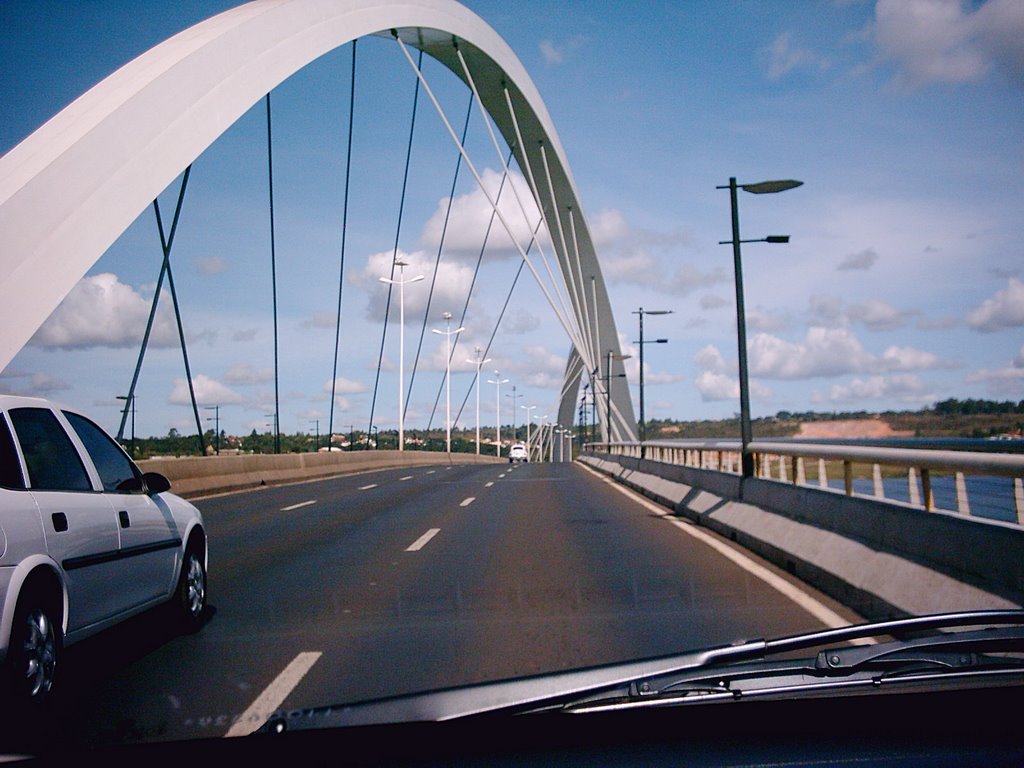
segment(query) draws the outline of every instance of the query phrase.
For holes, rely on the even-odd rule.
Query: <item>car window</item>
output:
[[[64,414],[78,435],[91,458],[99,474],[104,490],[109,492],[122,490],[122,484],[139,478],[138,470],[116,443],[102,429],[86,418],[72,412],[64,411]],[[141,490],[141,483],[135,483],[135,490]]]
[[[92,486],[85,468],[73,444],[54,414],[50,410],[41,408],[19,408],[10,410],[9,415],[24,456],[31,488],[39,490],[61,490],[84,491],[92,490]]]
[[[13,438],[5,420],[0,415],[0,487],[15,489],[24,489],[25,486]]]

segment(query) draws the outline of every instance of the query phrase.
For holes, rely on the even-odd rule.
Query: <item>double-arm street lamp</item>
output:
[[[116,399],[125,401],[125,411],[130,408],[131,416],[131,429],[130,452],[133,459],[136,458],[136,443],[135,428],[136,398],[134,394],[123,396],[116,396]]]
[[[215,414],[213,420],[215,423],[215,454],[219,456],[220,448],[220,438],[219,415],[219,405],[215,405],[213,406],[206,406],[204,410],[213,410]],[[211,419],[207,419],[209,422]]]
[[[483,364],[490,362],[490,358],[482,359],[482,350],[478,345],[475,349],[475,359],[466,361],[476,366],[476,454],[480,455],[480,398],[481,376],[481,368]]]
[[[446,337],[446,372],[445,376],[446,390],[446,449],[447,453],[451,454],[451,425],[450,402],[450,373],[451,351],[451,338],[466,329],[463,327],[453,330],[450,329],[451,320],[452,316],[450,312],[446,312],[442,314],[446,322],[446,330],[432,329],[432,332]]]
[[[404,291],[405,285],[424,280],[424,275],[418,275],[409,279],[404,279],[404,268],[408,263],[396,258],[394,264],[399,267],[400,275],[398,280],[380,276],[379,281],[392,285],[398,284],[399,288],[400,326],[399,361],[399,376],[398,387],[399,391],[398,408],[398,421],[399,441],[398,450],[404,452],[404,309]]]
[[[777,180],[738,185],[734,176],[727,185],[715,187],[719,189],[730,189],[732,232],[732,239],[718,244],[732,244],[733,248],[735,280],[739,374],[741,437],[742,450],[741,459],[743,477],[752,477],[754,473],[753,457],[749,450],[749,445],[752,439],[749,393],[744,301],[743,297],[741,255],[740,244],[754,242],[789,243],[789,235],[776,235],[757,239],[741,240],[739,230],[737,188],[755,194],[777,193],[798,187],[803,182],[792,180]]]
[[[509,379],[501,379],[499,371],[495,370],[496,380],[488,380],[488,383],[496,385],[496,456],[500,458],[501,441],[500,436],[500,384],[509,382]]]
[[[623,361],[630,358],[631,355],[614,354],[612,350],[607,351],[607,365],[605,375],[606,399],[606,414],[607,418],[606,425],[608,442],[612,443],[612,419],[611,396],[611,380],[613,376],[611,373],[612,364],[613,360],[618,361]],[[616,378],[625,378],[625,373],[613,375]]]
[[[633,314],[638,314],[639,318],[639,366],[639,395],[640,417],[640,457],[645,458],[646,425],[645,416],[644,383],[644,344],[649,343],[666,344],[668,339],[662,338],[644,341],[644,315],[662,315],[671,314],[673,310],[645,310],[641,307]]]
[[[527,456],[529,458],[531,442],[531,411],[538,407],[535,405],[526,406],[519,406],[528,412],[525,419],[527,428],[527,438],[526,442],[527,448]]]

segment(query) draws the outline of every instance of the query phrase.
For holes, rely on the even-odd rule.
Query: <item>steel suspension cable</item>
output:
[[[169,235],[165,238],[161,224],[157,202],[154,200],[163,257],[160,271],[146,327],[141,344],[139,354],[128,394],[125,401],[125,405],[117,435],[117,440],[122,442],[130,405],[132,404],[152,330],[165,276],[169,265],[170,254],[191,170],[191,164],[185,169],[180,188]]]
[[[474,291],[479,272],[496,216],[494,211],[492,211],[483,239],[476,263],[472,280],[468,290],[458,325],[463,327],[470,302]],[[444,385],[442,381],[438,391],[428,424],[428,430],[431,426],[433,418],[436,412]],[[500,203],[505,184],[509,177],[506,172],[502,177],[495,199]],[[455,339],[455,346],[452,350],[452,355],[449,359],[449,364],[453,358],[459,339],[458,335]],[[513,153],[510,148],[510,158]]]
[[[444,244],[446,236],[460,170],[462,162],[462,154],[458,153],[455,170],[447,205],[428,295],[419,340],[417,347],[405,401],[406,414],[411,398],[413,387],[426,330]],[[461,142],[465,143],[472,111],[473,95],[471,94],[467,109],[463,127]],[[457,345],[458,336],[454,341]]]
[[[497,155],[498,161],[503,163],[504,171],[509,172],[508,162],[504,160],[502,150],[479,96],[474,78],[457,43],[455,49],[465,77],[478,101],[485,125]],[[557,280],[554,275],[542,244],[538,244],[541,258],[562,311],[566,318],[574,318],[579,325],[578,308],[575,314],[569,312]],[[529,220],[526,207],[513,183],[513,194],[525,220]],[[526,161],[527,169],[529,173],[529,165],[527,149],[518,130],[517,124],[517,141]],[[544,211],[540,197],[534,184],[532,189],[535,202],[543,217]],[[550,225],[545,216],[545,223],[551,240],[552,248],[557,259],[557,245],[554,240]],[[565,252],[565,243],[559,220],[559,231],[562,236],[563,252]],[[558,216],[557,205],[552,192],[552,204]],[[508,99],[508,89],[503,85],[503,89]]]
[[[537,283],[567,335],[576,343],[580,343],[568,320],[560,311],[530,260],[523,247],[516,238],[512,229],[507,220],[497,206],[493,198],[487,190],[479,173],[469,157],[464,146],[458,144],[458,138],[448,119],[425,79],[421,71],[408,53],[407,47],[399,37],[395,35],[397,41],[410,66],[413,68],[453,141],[457,144],[480,189],[497,215],[499,220],[510,236],[517,249],[536,279]]]
[[[353,137],[354,103],[356,80],[356,40],[352,41],[352,51],[349,114],[343,203],[338,294],[331,389],[328,432],[328,452],[333,447],[333,423],[336,395],[337,375],[340,340],[340,333],[346,245],[350,182],[350,177]]]
[[[417,77],[415,85],[410,128],[400,201],[394,248],[390,274],[390,279],[394,281],[395,263],[397,258],[408,179],[412,147],[414,135],[421,77]],[[393,282],[389,282],[383,327],[373,395],[371,404],[368,434],[372,428],[381,370],[393,289]],[[423,51],[419,50],[418,63],[422,64]],[[398,39],[396,30],[392,30],[392,34]],[[420,72],[417,65],[416,70]]]
[[[506,86],[503,90],[505,97],[506,103],[516,136],[516,140],[520,147],[525,161],[524,166],[525,175],[532,191],[552,242],[552,247],[557,250],[549,221],[542,205],[540,191],[530,164],[528,151],[526,146],[523,142],[521,131],[509,90]],[[574,338],[570,335],[581,355],[585,357],[592,357],[593,353],[588,346],[589,338],[583,343],[578,343],[585,337],[580,329],[579,339]],[[554,198],[552,193],[552,205],[556,206]]]
[[[272,291],[274,351],[274,391],[275,403],[274,420],[275,454],[280,454],[280,414],[279,391],[279,345],[276,270],[276,247],[274,203],[272,142],[271,105],[271,97],[269,92],[265,96],[267,131],[268,180],[269,204]]]
[[[520,261],[519,267],[511,284],[503,306],[483,352],[484,357],[488,354],[493,343],[494,339],[509,305],[513,293],[524,268],[527,264],[526,259]],[[468,400],[476,380],[474,373],[474,378],[459,409],[457,416],[453,423],[457,423]],[[537,242],[537,233],[542,225],[544,220],[540,219],[534,229],[533,236],[526,249],[527,253],[532,249],[533,244]]]

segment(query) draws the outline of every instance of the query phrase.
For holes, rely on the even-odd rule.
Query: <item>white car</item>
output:
[[[509,459],[510,463],[524,462],[524,463],[528,462],[528,454],[526,445],[522,443],[515,443],[511,445],[509,453]]]
[[[184,630],[198,629],[206,602],[207,543],[201,514],[193,505],[168,492],[171,483],[159,473],[143,473],[115,441],[84,415],[41,399],[0,395],[0,660],[6,673],[7,695],[23,701],[44,702],[52,690],[64,647],[159,604],[167,603]]]

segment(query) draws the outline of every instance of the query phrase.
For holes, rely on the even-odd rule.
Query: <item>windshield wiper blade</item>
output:
[[[819,684],[826,673],[839,674],[845,670],[865,669],[888,658],[892,663],[904,661],[898,654],[916,655],[956,652],[957,638],[973,651],[995,647],[1024,650],[1024,610],[995,610],[950,613],[866,623],[772,640],[756,640],[661,657],[517,679],[457,687],[305,711],[294,723],[273,717],[261,730],[272,731],[311,727],[334,727],[387,723],[447,720],[481,714],[557,711],[580,711],[598,702],[651,699],[664,694],[677,694],[687,686],[735,696],[730,682],[744,677],[773,678],[785,684],[787,674],[796,685],[812,681]],[[896,637],[895,641],[872,646],[842,647],[828,650],[820,667],[820,654],[810,659],[763,661],[769,657],[798,650],[879,637]],[[1000,629],[943,634],[941,630],[983,625]],[[938,656],[932,656],[936,666],[943,666]]]

